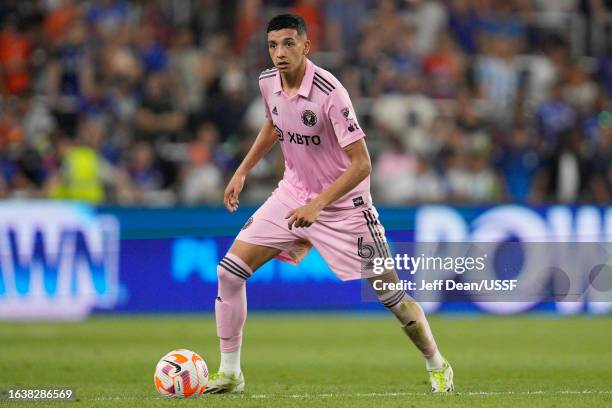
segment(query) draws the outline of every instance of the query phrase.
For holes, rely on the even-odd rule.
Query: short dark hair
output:
[[[301,16],[297,15],[289,14],[282,14],[274,17],[270,20],[268,24],[266,33],[283,29],[295,29],[299,35],[305,35],[307,32],[306,24],[304,20]]]

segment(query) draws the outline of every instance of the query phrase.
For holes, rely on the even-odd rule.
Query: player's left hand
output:
[[[311,202],[303,206],[296,209],[292,210],[286,215],[285,219],[289,219],[288,222],[288,227],[291,231],[292,227],[298,228],[302,227],[306,228],[311,226],[315,222],[319,215],[321,210],[320,206],[314,201]]]

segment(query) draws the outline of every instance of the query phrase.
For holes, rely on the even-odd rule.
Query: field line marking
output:
[[[264,394],[242,395],[224,395],[225,398],[242,399],[263,399],[280,398],[303,399],[357,397],[397,397],[420,396],[433,396],[433,393],[423,392],[372,392],[370,393],[345,393],[297,394]],[[608,395],[612,395],[612,390],[562,390],[550,391],[537,390],[533,391],[478,391],[456,392],[450,395],[459,396],[501,396],[506,395],[510,396],[515,395]],[[107,401],[130,400],[160,400],[164,398],[160,397],[130,397],[116,396],[114,397],[98,397],[86,400]]]

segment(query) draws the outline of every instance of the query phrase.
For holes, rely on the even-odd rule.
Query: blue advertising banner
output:
[[[158,312],[213,311],[216,294],[216,269],[219,259],[226,253],[235,235],[255,209],[246,207],[231,215],[222,208],[178,208],[164,209],[103,207],[96,209],[73,203],[11,201],[0,203],[0,319],[82,319],[92,312]],[[612,242],[612,208],[555,206],[536,208],[508,205],[484,208],[461,208],[439,205],[411,208],[378,208],[390,242]],[[381,309],[376,303],[362,302],[360,282],[339,282],[316,251],[312,250],[298,267],[272,260],[255,273],[248,283],[249,310],[278,310]],[[428,312],[455,310],[479,310],[499,314],[520,312],[542,306],[534,302],[509,305],[502,302],[484,304],[476,302],[452,304],[441,300],[423,305]],[[607,313],[611,310],[610,303],[593,301],[586,296],[577,301],[546,304],[548,309],[567,314],[583,312]]]

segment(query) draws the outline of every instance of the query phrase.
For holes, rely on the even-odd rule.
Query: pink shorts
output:
[[[332,216],[323,213],[311,227],[288,229],[288,220],[284,218],[291,210],[302,206],[289,195],[281,193],[277,190],[249,219],[235,239],[252,244],[276,248],[281,251],[275,258],[297,265],[314,246],[337,277],[344,281],[364,278],[375,275],[371,272],[371,259],[375,257],[390,257],[383,227],[378,220],[378,214],[374,206],[340,211]]]

